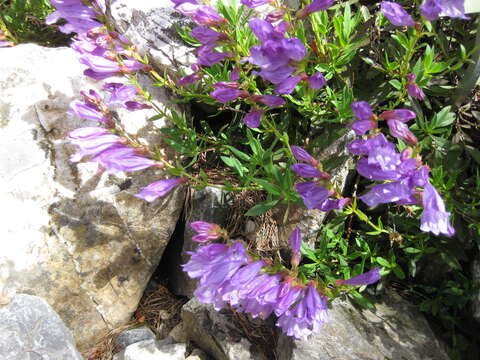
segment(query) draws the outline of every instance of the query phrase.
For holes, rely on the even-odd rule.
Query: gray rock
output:
[[[75,166],[68,159],[76,149],[66,142],[66,135],[71,129],[92,124],[68,114],[69,103],[78,96],[80,90],[99,86],[83,76],[83,66],[78,63],[76,52],[67,48],[43,48],[36,45],[26,44],[0,50],[0,140],[2,144],[0,151],[0,200],[4,209],[2,216],[0,251],[0,302],[6,302],[16,293],[30,293],[46,299],[72,331],[81,351],[95,344],[100,333],[127,322],[135,310],[151,275],[156,268],[174,229],[184,203],[184,189],[178,188],[166,197],[149,204],[133,196],[142,187],[165,176],[160,170],[152,169],[136,173],[132,178],[97,173],[96,164],[82,163]],[[119,114],[125,126],[143,142],[158,141],[157,122],[147,121],[152,115],[152,109]]]
[[[185,229],[183,233],[183,237],[173,238],[173,246],[176,251],[170,255],[170,263],[169,274],[171,290],[177,295],[192,297],[196,286],[196,280],[190,279],[182,270],[181,265],[189,261],[189,255],[186,254],[187,251],[195,251],[201,244],[190,240],[197,233],[188,225],[194,221],[204,221],[225,226],[229,210],[229,205],[228,194],[222,190],[216,188],[208,187],[198,191],[192,190],[190,198],[191,200],[189,212],[187,215]]]
[[[189,23],[189,20],[173,9],[173,3],[169,1],[147,0],[138,1],[120,0],[116,0],[110,7],[108,12],[109,17],[119,32],[125,35],[137,48],[140,54],[149,56],[154,66],[163,70],[175,70],[181,67],[185,67],[195,62],[196,58],[193,53],[193,48],[187,46],[178,35],[176,29]]]
[[[3,360],[34,360],[38,359],[51,360],[83,360],[82,356],[76,350],[71,332],[47,302],[41,298],[34,296],[23,294],[17,294],[8,305],[0,307],[0,358]]]
[[[207,305],[201,304],[195,297],[183,306],[181,316],[184,323],[184,328],[188,339],[194,342],[198,347],[217,360],[241,360],[258,359],[262,358],[251,354],[251,345],[249,341],[245,339],[236,327],[233,321],[231,312],[224,310],[219,312],[215,311],[211,305]]]
[[[123,349],[130,345],[141,341],[148,340],[155,340],[155,334],[146,326],[142,326],[142,327],[131,329],[126,330],[119,334],[116,340],[118,346]]]
[[[158,342],[154,340],[145,340],[131,345],[121,352],[113,356],[113,360],[184,360],[186,348],[185,344],[172,344],[162,345]]]
[[[391,293],[384,296],[383,300],[375,304],[375,310],[358,309],[347,301],[338,299],[334,301],[330,315],[330,323],[324,326],[319,334],[310,338],[306,341],[293,340],[282,334],[278,343],[277,352],[279,360],[391,360],[395,359],[436,360],[445,360],[449,359],[443,347],[435,337],[424,317],[411,305],[396,294]]]
[[[199,349],[194,349],[189,356],[184,359],[187,360],[208,360],[208,356],[201,350]]]
[[[183,322],[179,322],[171,331],[170,330],[169,337],[171,337],[178,343],[185,343],[187,340],[186,333],[183,324]]]

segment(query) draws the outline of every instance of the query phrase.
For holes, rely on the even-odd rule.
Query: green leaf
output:
[[[248,170],[242,166],[242,165],[238,159],[236,158],[231,157],[221,156],[222,161],[228,166],[236,170],[241,177],[245,174],[243,173],[248,171]]]
[[[355,290],[354,290],[349,293],[353,301],[362,306],[368,308],[374,308],[374,305],[366,298],[357,291]]]
[[[272,200],[274,201],[269,201],[260,203],[256,205],[249,209],[245,215],[246,216],[256,216],[261,215],[265,213],[277,204],[279,200]]]
[[[231,151],[231,152],[239,158],[244,161],[250,161],[251,157],[245,153],[239,150],[232,146],[228,145],[224,145],[224,147]]]
[[[381,265],[381,266],[390,268],[391,266],[391,264],[385,259],[381,257],[376,257],[376,262]]]
[[[400,279],[405,279],[406,275],[405,274],[401,268],[401,267],[397,265],[397,266],[393,268],[393,273]]]
[[[254,178],[253,181],[261,186],[268,192],[274,195],[278,195],[277,196],[281,194],[280,188],[277,186],[263,179],[260,179]]]

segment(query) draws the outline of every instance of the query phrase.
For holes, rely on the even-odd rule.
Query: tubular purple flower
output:
[[[291,149],[292,153],[294,156],[298,161],[302,161],[310,164],[314,166],[316,166],[320,163],[314,158],[306,151],[303,148],[293,145],[292,144]]]
[[[235,70],[234,68],[230,74],[230,80],[233,81],[238,81],[240,78],[240,70],[239,68],[235,68]]]
[[[275,89],[275,93],[282,95],[284,95],[292,93],[295,88],[295,86],[299,83],[302,78],[301,76],[292,76],[283,81],[279,84],[277,86]]]
[[[202,221],[194,221],[190,225],[198,234],[192,237],[192,240],[196,242],[205,242],[217,239],[223,235],[223,231],[219,225]]]
[[[272,1],[270,0],[241,0],[241,3],[246,6],[250,8],[255,8],[259,6],[267,4],[268,3]]]
[[[423,200],[423,204],[424,210],[421,219],[421,225],[420,229],[425,232],[431,232],[436,235],[443,234],[447,236],[452,236],[456,232],[450,222],[450,213],[446,211],[445,205],[442,199],[434,187],[428,182],[424,185]]]
[[[218,14],[215,10],[208,6],[202,4],[187,2],[183,2],[174,7],[175,9],[184,15],[191,17],[194,22],[198,25],[203,26],[216,26],[220,24],[226,20]]]
[[[309,5],[302,9],[297,13],[297,17],[301,19],[315,12],[322,11],[327,9],[332,6],[335,2],[335,0],[313,0]]]
[[[179,178],[174,178],[161,180],[153,183],[144,188],[141,192],[135,195],[135,196],[144,200],[148,202],[152,202],[159,197],[163,197],[173,189],[180,184],[185,183],[189,180],[183,177]]]
[[[79,147],[79,150],[69,159],[73,162],[79,162],[84,156],[91,155],[95,155],[103,151],[116,144],[119,144],[121,139],[119,136],[109,133],[106,128],[96,127],[84,127],[73,130],[67,134],[70,143]]]
[[[273,38],[277,38],[273,25],[271,23],[259,18],[254,18],[250,20],[249,21],[249,26],[250,28],[257,38],[259,40],[262,42],[265,42]]]
[[[185,85],[192,84],[196,82],[202,78],[202,75],[200,74],[195,74],[188,75],[180,78],[178,82],[179,85]]]
[[[109,119],[106,115],[101,112],[98,107],[90,104],[86,104],[81,102],[77,100],[75,100],[70,103],[70,110],[69,112],[79,117],[84,119],[96,121],[104,123],[108,123]]]
[[[292,232],[290,236],[290,245],[292,253],[291,261],[291,265],[295,267],[299,265],[301,258],[300,250],[302,243],[302,235],[300,229],[296,228],[292,231]]]
[[[257,128],[260,126],[262,115],[263,117],[263,111],[261,110],[251,110],[251,111],[247,113],[243,119],[244,124],[248,127],[251,128]]]
[[[465,6],[464,4],[465,0],[426,0],[420,7],[421,14],[430,21],[436,20],[440,16],[445,16],[454,18],[458,18],[467,20],[471,18],[465,15]]]
[[[292,171],[293,171],[299,176],[305,178],[327,178],[328,180],[329,176],[328,175],[322,172],[313,166],[309,164],[305,164],[299,163],[297,164],[293,164],[291,167]]]
[[[393,25],[400,26],[410,26],[412,27],[416,25],[412,17],[405,11],[403,7],[398,4],[394,2],[386,1],[382,1],[381,5],[381,9],[382,13]]]
[[[377,122],[372,120],[358,120],[351,124],[351,125],[352,130],[354,131],[356,135],[363,135],[369,131],[377,128]]]
[[[360,199],[370,207],[374,207],[380,204],[395,202],[407,199],[409,199],[411,194],[411,189],[404,182],[398,181],[382,184],[376,185],[372,187],[368,193],[359,197]]]
[[[419,142],[418,141],[414,134],[411,132],[406,124],[398,120],[394,119],[387,120],[387,122],[390,132],[390,134],[394,137],[402,140],[407,143],[411,145],[415,145]]]
[[[148,104],[141,103],[134,101],[126,101],[123,105],[127,110],[131,111],[135,111],[139,110],[148,109],[152,108],[152,106]]]
[[[316,73],[312,75],[307,79],[309,87],[317,90],[323,88],[326,84],[327,81],[324,76],[321,72],[316,72]]]
[[[368,102],[364,101],[358,101],[352,103],[351,107],[355,117],[359,120],[372,120],[374,116],[374,114]]]
[[[410,110],[406,109],[398,109],[394,110],[385,111],[381,114],[380,114],[379,118],[384,120],[388,120],[392,119],[403,122],[408,122],[408,121],[413,119],[416,117],[416,113]]]
[[[351,278],[347,280],[340,280],[336,281],[341,285],[362,286],[365,285],[369,285],[378,282],[381,278],[380,271],[380,267],[376,267],[367,272]]]
[[[225,35],[212,29],[205,27],[197,27],[193,29],[192,29],[190,33],[191,36],[199,41],[200,43],[205,44],[215,43],[217,41],[221,38],[225,36]]]
[[[256,102],[259,102],[269,107],[273,108],[281,106],[285,104],[287,102],[283,98],[278,96],[272,95],[253,95],[255,96],[250,96],[249,99]]]
[[[267,80],[274,84],[279,84],[288,79],[295,69],[292,67],[288,65],[283,65],[270,69],[264,68],[259,72],[255,73],[257,74],[266,80]]]
[[[210,94],[213,98],[219,102],[224,104],[234,100],[240,97],[243,97],[248,96],[248,92],[246,95],[246,91],[242,90],[227,88],[218,88],[210,93]]]
[[[157,163],[153,160],[142,156],[137,155],[136,149],[120,145],[115,145],[95,155],[91,160],[98,163],[110,173],[131,172],[142,170],[155,165]]]
[[[411,96],[420,100],[423,100],[425,97],[425,95],[421,88],[416,84],[416,75],[413,73],[411,73],[407,75],[407,83],[406,87],[409,94]]]
[[[212,66],[220,62],[226,58],[228,58],[232,56],[233,55],[229,52],[218,52],[208,51],[198,56],[197,61],[198,64],[204,66]]]

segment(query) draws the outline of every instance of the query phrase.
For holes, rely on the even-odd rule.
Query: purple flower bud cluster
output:
[[[416,75],[413,73],[411,73],[407,75],[407,86],[406,84],[408,94],[411,96],[420,100],[424,100],[425,99],[425,95],[421,88],[417,85],[416,80]]]
[[[329,211],[335,209],[340,210],[351,200],[348,198],[341,198],[335,191],[331,190],[330,175],[324,172],[319,169],[320,165],[318,161],[311,156],[307,151],[297,146],[291,146],[292,153],[297,160],[304,162],[291,165],[291,169],[299,176],[305,178],[315,178],[319,180],[315,181],[310,181],[298,183],[294,186],[295,189],[302,198],[305,205],[308,209],[317,209],[323,211]]]
[[[428,20],[432,21],[437,19],[441,16],[447,16],[452,18],[469,19],[465,14],[464,0],[425,0],[423,4],[420,7],[420,13]],[[389,1],[381,1],[381,9],[382,13],[393,25],[400,26],[408,26],[412,27],[415,26],[415,22],[412,17],[402,6],[395,2]]]
[[[450,213],[446,212],[444,203],[429,181],[429,168],[423,164],[419,156],[413,158],[413,150],[407,146],[401,153],[397,152],[395,144],[389,142],[382,133],[371,134],[368,138],[355,140],[348,145],[349,152],[361,156],[357,163],[357,170],[360,175],[372,181],[379,181],[383,183],[372,186],[366,194],[359,196],[361,200],[371,207],[390,202],[401,205],[423,204],[424,210],[421,221],[421,230],[430,231],[437,235],[441,233],[450,236],[454,234],[454,230],[449,220]],[[384,111],[379,117],[387,122],[390,132],[394,136],[414,145],[418,142],[405,124],[405,122],[416,117],[414,112],[404,109]],[[353,111],[358,120],[370,112],[370,106],[366,102],[352,103]],[[365,132],[356,133],[362,136]]]
[[[75,129],[68,134],[69,141],[80,149],[70,159],[76,163],[86,157],[92,162],[96,162],[102,170],[112,173],[139,171],[151,167],[163,167],[163,165],[150,158],[148,149],[117,134],[118,130],[112,115],[112,108],[117,107],[122,107],[130,111],[145,109],[152,106],[136,101],[137,87],[117,82],[110,82],[103,85],[103,89],[106,94],[105,98],[95,91],[81,92],[84,101],[74,100],[70,105],[71,113],[81,118],[103,124],[105,127],[92,126]],[[136,60],[136,56],[127,40],[119,34],[109,31],[96,20],[105,10],[105,4],[103,0],[90,1],[90,7],[80,0],[51,0],[57,10],[47,18],[47,23],[53,23],[60,19],[65,19],[68,24],[61,26],[61,30],[67,33],[77,32],[71,47],[80,54],[79,62],[89,67],[84,74],[97,80],[103,80],[113,76],[128,74],[138,70],[150,70],[149,66],[143,64]],[[160,180],[149,185],[135,196],[150,202],[166,194],[178,185],[187,182],[186,178],[181,177],[170,179]]]
[[[265,260],[254,260],[248,255],[244,245],[239,241],[235,241],[232,245],[214,244],[204,245],[194,252],[188,252],[191,256],[189,262],[183,266],[183,270],[192,278],[200,279],[194,294],[202,303],[212,304],[217,311],[228,304],[237,311],[249,313],[252,317],[266,319],[272,314],[278,316],[277,324],[287,335],[302,339],[306,339],[311,333],[318,333],[323,324],[328,322],[327,305],[327,298],[319,294],[313,282],[306,286],[287,275],[266,273],[269,269]]]

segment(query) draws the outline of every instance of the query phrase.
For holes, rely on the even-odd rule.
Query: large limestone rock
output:
[[[142,187],[163,177],[159,170],[149,170],[129,176],[119,177],[97,173],[95,164],[71,164],[68,159],[75,150],[64,138],[69,130],[88,124],[67,114],[68,103],[78,96],[79,90],[94,86],[83,75],[73,50],[66,48],[47,49],[34,45],[22,45],[0,50],[0,140],[2,144],[0,151],[0,200],[2,204],[2,218],[0,250],[0,301],[7,304],[14,294],[20,292],[41,296],[54,308],[72,331],[81,349],[90,346],[97,340],[101,332],[127,321],[137,306],[148,280],[158,264],[181,211],[185,192],[179,187],[168,196],[150,204],[132,196]],[[153,123],[146,120],[153,115],[150,110],[121,114],[140,136],[150,140],[158,136]]]
[[[278,360],[380,360],[403,359],[428,360],[448,360],[449,358],[433,333],[424,317],[411,305],[396,294],[391,293],[386,295],[380,302],[375,303],[375,310],[359,309],[355,308],[350,302],[343,300],[334,301],[330,314],[330,323],[324,326],[319,334],[310,338],[306,341],[293,340],[281,334],[278,344],[277,350]]]
[[[125,350],[113,356],[113,360],[184,360],[185,356],[186,348],[185,344],[160,344],[162,343],[154,340],[145,340],[129,345]]]
[[[185,42],[178,36],[177,28],[186,25],[190,21],[173,9],[174,3],[169,0],[144,0],[140,1],[122,0],[117,0],[110,5],[108,15],[118,31],[127,37],[136,47],[139,52],[143,55],[148,55],[154,65],[158,68],[162,69],[167,68],[171,70],[181,67],[185,67],[195,62],[196,58],[193,52],[193,48],[186,46]]]
[[[9,305],[0,307],[0,358],[3,360],[33,360],[37,359],[52,360],[83,360],[82,356],[78,353],[75,347],[73,338],[69,330],[51,307],[42,299],[38,297],[24,294],[17,294]]]

